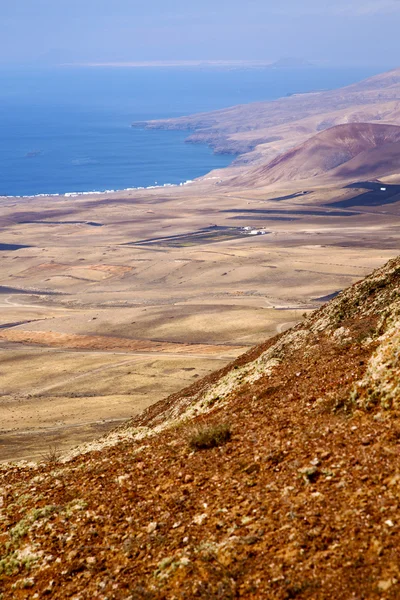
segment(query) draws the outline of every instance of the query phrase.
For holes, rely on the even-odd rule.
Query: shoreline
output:
[[[275,99],[234,105],[226,108],[175,117],[135,121],[130,123],[131,127],[146,130],[156,129],[162,131],[184,131],[188,134],[184,143],[207,145],[216,154],[230,154],[234,159],[226,166],[213,168],[198,177],[177,183],[168,183],[112,189],[96,189],[85,191],[45,192],[29,194],[0,194],[0,200],[17,200],[41,198],[77,198],[81,196],[96,196],[185,186],[195,181],[205,181],[213,171],[225,171],[236,167],[247,168],[252,164],[267,164],[293,147],[301,144],[324,128],[328,128],[342,121],[344,113],[361,105],[377,111],[377,104],[387,105],[398,97],[394,92],[390,93],[391,87],[383,100],[379,97],[370,99],[370,91],[379,92],[382,78],[386,85],[387,72],[352,84],[344,88],[335,88],[325,91],[306,91],[279,97]],[[348,89],[348,98],[342,99],[341,89]],[[379,118],[373,115],[367,121],[374,122]],[[314,123],[316,114],[321,123]],[[294,121],[292,115],[297,115]],[[390,116],[385,121],[390,122]]]
[[[164,184],[144,187],[144,186],[116,189],[98,190],[78,192],[52,193],[44,193],[29,195],[0,195],[0,200],[18,200],[38,198],[71,198],[83,196],[102,195],[118,193],[139,191],[168,188],[181,187],[194,183],[202,178],[198,178],[194,180],[187,180],[184,182],[177,184],[166,183]],[[202,177],[206,177],[206,175]]]
[[[149,190],[171,188],[180,188],[202,180],[213,179],[220,179],[220,177],[209,177],[209,174],[216,170],[224,170],[231,167],[234,161],[225,167],[217,167],[194,179],[190,179],[176,184],[170,183],[158,184],[147,186],[142,186],[114,189],[83,191],[75,191],[60,193],[61,192],[49,193],[30,194],[18,195],[4,195],[0,194],[0,200],[19,200],[39,198],[59,198],[64,199],[84,196],[103,195],[128,192],[144,191]],[[210,143],[204,140],[194,141],[190,139],[195,134],[194,130],[188,130],[189,136],[185,139],[185,143],[196,143],[206,145],[213,149],[213,154],[218,154]],[[238,159],[243,153],[241,152],[222,152],[225,154],[236,154]],[[136,124],[131,124],[131,127],[136,127]],[[144,130],[152,128],[143,127]]]

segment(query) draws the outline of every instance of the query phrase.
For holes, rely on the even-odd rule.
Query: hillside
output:
[[[190,130],[194,133],[187,140],[196,143],[206,143],[211,145],[216,152],[224,152],[246,154],[237,161],[238,165],[249,162],[263,164],[272,160],[279,155],[300,144],[320,131],[341,124],[360,122],[400,124],[400,69],[396,69],[340,89],[304,94],[299,94],[269,102],[260,102],[236,106],[226,109],[179,118],[135,123],[134,126],[150,128]]]
[[[400,567],[397,551],[400,543],[399,506],[400,466],[399,375],[400,257],[348,289],[292,329],[249,351],[229,366],[157,404],[98,443],[84,447],[63,461],[51,453],[40,466],[3,466],[1,472],[1,582],[3,598],[76,598],[85,599],[216,598],[399,598]],[[232,438],[211,449],[192,449],[194,427],[228,426]]]
[[[363,123],[350,123],[332,127],[317,134],[302,144],[278,157],[269,163],[249,170],[238,178],[234,178],[232,182],[236,184],[251,185],[256,182],[257,186],[275,183],[279,181],[284,182],[321,177],[326,175],[332,180],[348,179],[355,180],[360,177],[371,178],[382,176],[398,172],[400,159],[400,127],[392,125],[387,125]]]

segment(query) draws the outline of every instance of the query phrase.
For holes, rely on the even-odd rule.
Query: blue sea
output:
[[[213,169],[227,166],[235,157],[227,155],[217,155],[207,146],[184,143],[189,132],[148,130],[132,128],[131,122],[178,116],[219,109],[238,104],[274,99],[293,93],[341,87],[378,73],[385,69],[351,68],[256,69],[118,68],[60,67],[56,68],[0,69],[0,195],[12,196],[97,191],[182,183],[205,174]]]

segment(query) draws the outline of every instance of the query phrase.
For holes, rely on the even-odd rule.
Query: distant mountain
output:
[[[279,59],[270,65],[270,67],[275,68],[301,68],[314,66],[312,63],[302,58],[288,57],[284,57]]]

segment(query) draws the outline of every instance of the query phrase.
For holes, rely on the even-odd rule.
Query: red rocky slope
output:
[[[340,599],[400,597],[400,523],[398,519],[400,498],[399,326],[400,314],[400,259],[395,260],[343,293],[293,329],[255,349],[224,370],[155,406],[94,448],[87,447],[68,462],[49,462],[36,467],[6,466],[1,471],[1,583],[3,598],[145,599],[202,598]],[[193,451],[188,444],[194,423],[230,423],[232,439],[217,448]]]

